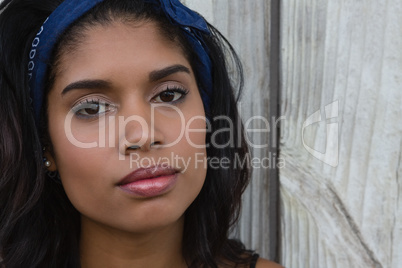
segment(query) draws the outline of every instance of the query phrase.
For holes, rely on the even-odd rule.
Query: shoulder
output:
[[[256,267],[257,268],[282,268],[284,267],[274,262],[268,260],[266,259],[260,258],[257,260]]]

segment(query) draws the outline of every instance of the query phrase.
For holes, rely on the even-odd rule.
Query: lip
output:
[[[129,174],[122,179],[117,185],[124,191],[132,195],[142,197],[155,197],[163,194],[167,192],[173,188],[177,181],[178,171],[171,167],[161,166],[154,166],[152,167],[144,168],[140,168]]]

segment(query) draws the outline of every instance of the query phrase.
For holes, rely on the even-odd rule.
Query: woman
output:
[[[214,119],[225,114],[237,125],[238,117],[235,98],[228,74],[227,54],[241,78],[240,64],[231,47],[219,33],[201,17],[175,0],[101,0],[31,1],[14,0],[2,2],[0,20],[1,64],[0,89],[1,115],[0,242],[1,267],[256,267],[277,267],[247,249],[238,241],[228,239],[229,231],[238,218],[241,196],[248,182],[248,169],[211,168],[210,159],[246,157],[247,149],[242,131],[227,132],[219,131],[229,126],[227,121]],[[238,146],[221,146],[233,138]]]

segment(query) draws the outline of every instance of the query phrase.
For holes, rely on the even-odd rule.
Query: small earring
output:
[[[47,167],[50,167],[51,165],[51,161],[47,160],[46,156],[43,160],[44,161],[44,165]]]

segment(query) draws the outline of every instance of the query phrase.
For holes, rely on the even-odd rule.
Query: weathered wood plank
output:
[[[238,0],[210,0],[206,1],[186,0],[182,2],[201,13],[228,38],[240,56],[244,66],[245,76],[245,88],[240,109],[245,122],[253,116],[262,116],[272,123],[270,117],[276,115],[269,115],[271,95],[269,88],[270,82],[269,59],[270,49],[269,43],[270,35],[270,7],[271,1],[259,0],[248,1]],[[273,189],[272,185],[275,178],[275,168],[269,169],[258,168],[254,170],[251,186],[246,190],[240,222],[235,233],[248,247],[256,250],[264,257],[272,259],[276,257],[275,240],[276,231],[272,230],[277,227],[274,213],[277,206],[270,198],[275,197],[270,193]],[[265,133],[253,133],[249,139],[255,144],[269,144],[271,137]],[[253,149],[253,156],[260,159],[270,156],[268,147],[260,149]],[[251,124],[250,128],[264,128],[262,121],[255,120],[256,125]],[[272,166],[277,165],[273,162],[274,157],[271,151]]]
[[[402,119],[402,2],[397,0],[379,1],[356,1],[348,0],[338,1],[312,0],[290,1],[282,1],[281,20],[282,67],[282,114],[286,116],[281,135],[281,155],[286,161],[286,167],[280,170],[282,223],[282,263],[288,267],[400,267],[402,263],[402,206],[401,155]],[[324,107],[335,100],[339,106],[338,117],[331,119],[325,117]],[[303,123],[318,109],[322,109],[322,120],[303,129]],[[306,146],[318,151],[330,153],[320,161],[307,151]],[[325,164],[324,160],[329,162],[339,150],[339,163]],[[328,131],[334,135],[327,136]]]

